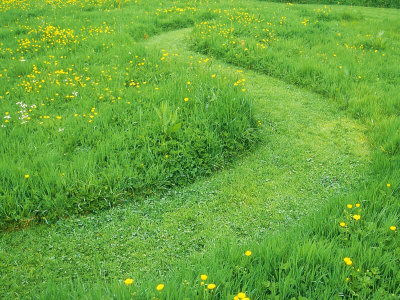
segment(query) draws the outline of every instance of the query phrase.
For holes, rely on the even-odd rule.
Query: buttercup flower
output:
[[[208,284],[207,288],[210,290],[212,290],[217,286],[214,284]]]
[[[353,263],[351,259],[347,257],[346,258],[345,256],[344,261],[346,264],[347,265],[351,265]]]
[[[127,285],[131,285],[133,283],[133,279],[129,278],[128,277],[125,281],[124,279],[124,283]]]

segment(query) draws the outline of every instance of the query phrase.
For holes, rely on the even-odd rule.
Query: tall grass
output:
[[[277,0],[271,0],[271,2],[276,2],[287,3],[287,2],[303,4],[328,4],[339,5],[339,4],[343,5],[366,6],[374,7],[395,8],[400,8],[400,4],[399,1],[395,0],[344,0],[340,1],[334,0],[295,0],[291,1]],[[264,0],[258,0],[261,1],[266,1]]]
[[[165,8],[153,3],[142,5],[131,3],[149,16],[145,18],[141,14],[132,24],[130,14],[117,8],[109,1],[90,3],[72,2],[68,4],[61,2],[45,3],[30,1],[30,9],[13,9],[0,13],[8,17],[2,21],[3,28],[15,33],[14,37],[8,36],[1,50],[0,112],[2,116],[0,131],[0,225],[51,220],[65,215],[85,213],[109,207],[178,185],[187,184],[196,177],[206,175],[220,168],[253,142],[255,122],[252,117],[251,102],[239,88],[233,85],[240,77],[223,78],[208,71],[209,61],[192,62],[188,65],[181,64],[177,56],[162,49],[150,49],[135,43],[156,32],[186,25],[196,16],[197,9],[172,5]],[[80,21],[73,22],[67,11],[80,16]],[[105,20],[101,15],[105,13],[112,15]],[[19,13],[27,17],[20,20]],[[150,22],[155,27],[146,27]]]

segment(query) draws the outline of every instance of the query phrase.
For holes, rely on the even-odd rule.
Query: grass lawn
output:
[[[399,276],[400,243],[397,234],[399,218],[399,174],[398,63],[400,11],[387,9],[338,6],[276,4],[259,1],[210,1],[202,2],[170,1],[92,2],[88,1],[20,7],[26,2],[2,5],[2,33],[18,29],[18,36],[1,45],[0,60],[7,65],[0,82],[0,113],[4,113],[4,127],[0,128],[3,155],[0,164],[2,187],[0,191],[3,228],[0,241],[0,293],[4,298],[73,299],[233,299],[246,293],[250,299],[325,298],[395,298],[400,295]],[[58,24],[52,35],[64,28],[74,28],[73,33],[62,30],[61,41],[39,41],[44,24]],[[38,45],[21,49],[20,36],[25,36]],[[29,26],[17,17],[19,11],[33,15]],[[17,98],[32,108],[16,108],[13,102]],[[74,34],[83,29],[93,34],[85,39]],[[80,16],[80,22],[73,23],[68,11]],[[86,86],[78,85],[86,77],[90,78]],[[43,78],[43,88],[33,78]],[[79,86],[79,97],[70,97]],[[67,74],[59,75],[60,63]]]

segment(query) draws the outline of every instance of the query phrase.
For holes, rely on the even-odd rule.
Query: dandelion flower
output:
[[[187,98],[186,96],[184,99],[185,102],[188,102],[189,100],[188,96]]]
[[[25,174],[24,176],[27,180],[28,179],[30,175],[29,174]]]
[[[351,209],[353,207],[352,204],[347,204],[347,208]]]
[[[358,203],[355,205],[358,209],[360,206],[360,204]]]
[[[208,284],[207,288],[210,290],[212,290],[217,286],[214,284]]]
[[[340,224],[338,224],[342,227],[345,227],[346,225],[346,223],[344,222],[340,222]]]
[[[387,183],[387,184],[388,189],[391,185],[390,183]]]
[[[159,291],[163,290],[165,286],[164,284],[160,284],[158,285],[157,285],[156,289]]]
[[[360,215],[353,215],[353,219],[358,220],[360,219]]]
[[[346,264],[347,265],[351,265],[353,263],[350,258],[346,257],[345,256],[344,261]]]
[[[244,299],[246,296],[246,294],[242,292],[239,292],[237,296],[239,299]]]
[[[394,231],[398,228],[396,226],[390,226],[390,230]]]
[[[248,249],[245,253],[246,256],[251,256],[252,254],[253,253],[249,250]]]
[[[200,276],[201,280],[206,281],[208,277],[208,276],[204,274],[203,274]]]
[[[133,279],[129,278],[128,277],[125,281],[124,279],[124,283],[127,285],[131,285],[133,283]]]

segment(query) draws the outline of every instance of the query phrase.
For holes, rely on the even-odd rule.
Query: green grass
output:
[[[89,215],[60,220],[50,226],[42,225],[15,232],[3,233],[0,242],[0,294],[7,298],[69,299],[130,298],[145,299],[231,299],[242,290],[252,299],[311,299],[354,298],[397,299],[400,294],[398,229],[391,231],[390,226],[399,226],[399,131],[398,62],[400,13],[396,10],[365,8],[307,6],[244,1],[193,3],[204,13],[193,13],[193,19],[186,24],[174,23],[181,17],[179,9],[165,19],[174,26],[160,25],[153,34],[198,22],[194,29],[174,31],[145,40],[143,31],[137,34],[135,47],[154,65],[163,53],[169,53],[165,72],[175,71],[164,83],[171,91],[171,99],[181,92],[175,88],[175,79],[185,85],[187,74],[195,76],[200,86],[196,93],[204,97],[215,87],[226,95],[239,95],[249,101],[260,141],[253,149],[241,151],[229,168],[219,167],[215,175],[197,180],[194,184],[167,189],[162,196],[153,194],[138,201],[127,201],[123,206]],[[137,3],[127,3],[120,11],[103,6],[89,10],[94,20],[105,9],[122,24]],[[130,40],[122,32],[111,33],[118,47]],[[141,24],[160,24],[141,13]],[[145,2],[143,11],[153,11],[159,3]],[[171,6],[191,7],[187,2],[167,2]],[[157,73],[147,66],[142,71],[154,77]],[[122,283],[127,278],[135,279],[131,287]],[[205,285],[201,285],[200,274],[208,274]],[[109,44],[106,53],[118,54]],[[164,282],[165,288],[160,292],[154,288]],[[206,287],[212,282],[217,287],[210,292]],[[352,265],[345,265],[344,257],[351,258]],[[148,118],[158,115],[153,107]],[[247,249],[253,252],[248,258],[244,253]],[[242,129],[235,128],[231,133],[236,134]],[[74,8],[84,15],[88,11]],[[233,144],[241,139],[234,135]],[[176,98],[182,104],[183,94]],[[216,137],[217,142],[230,141]],[[59,12],[69,11],[64,6]],[[104,58],[98,63],[110,61]],[[190,36],[182,42],[185,34]]]
[[[125,11],[113,9],[105,22],[102,18],[103,10],[92,12],[75,10],[82,22],[75,22],[61,9],[50,9],[38,8],[47,13],[38,17],[29,17],[30,9],[22,12],[29,16],[21,21],[15,19],[3,27],[19,33],[5,41],[2,59],[3,68],[0,87],[2,123],[0,139],[7,142],[1,144],[0,187],[0,225],[4,226],[41,220],[51,221],[61,216],[90,212],[120,204],[136,197],[162,191],[174,186],[190,183],[195,177],[208,175],[221,167],[256,140],[255,130],[256,123],[252,115],[251,100],[238,88],[230,88],[241,75],[212,78],[206,62],[199,64],[188,61],[184,64],[177,64],[176,54],[158,49],[146,49],[136,44],[133,29],[147,24],[139,20],[126,25],[131,19]],[[162,16],[158,17],[158,4],[152,5],[148,22],[160,21],[159,30],[166,30],[169,26]],[[180,13],[172,23],[182,18]],[[157,31],[150,28],[147,34]]]
[[[339,5],[343,5],[366,6],[374,7],[395,8],[400,8],[400,4],[399,1],[395,0],[340,0],[342,1],[334,0],[295,0],[291,1],[277,0],[273,0],[269,2],[273,2],[289,3],[308,4],[322,4]],[[264,0],[258,0],[261,1],[266,1]]]
[[[173,270],[184,270],[188,259],[210,275],[214,271],[197,259],[204,253],[208,252],[228,238],[240,245],[250,245],[256,241],[262,242],[268,233],[284,230],[327,203],[332,196],[351,191],[365,177],[370,154],[363,132],[365,128],[347,117],[325,99],[268,77],[252,72],[244,71],[248,96],[254,99],[263,140],[253,153],[248,153],[230,168],[187,187],[170,191],[163,198],[153,197],[142,203],[138,203],[84,218],[59,221],[51,230],[39,227],[5,236],[1,247],[8,253],[16,253],[4,257],[7,270],[15,275],[8,285],[8,292],[37,294],[48,286],[48,298],[55,298],[57,293],[71,294],[78,299],[87,288],[94,299],[97,292],[105,293],[101,280],[97,288],[92,278],[110,279],[112,283],[133,276],[140,292],[152,294],[152,286],[159,280],[167,280]],[[150,49],[157,45],[179,54],[183,64],[187,61],[204,61],[206,57],[182,50],[181,40],[184,32],[178,31],[149,40],[148,45]],[[65,283],[57,272],[64,272],[80,279],[84,287],[79,285],[70,291],[68,286],[63,289],[58,287]],[[237,72],[236,68],[214,61],[210,64],[211,72],[223,76]],[[35,290],[27,289],[26,285],[19,282],[36,282]],[[115,292],[113,287],[105,287],[111,293]],[[11,262],[17,260],[17,266],[12,267]],[[29,274],[25,273],[26,266],[30,266]],[[38,252],[44,256],[32,256]],[[80,260],[83,254],[86,260]],[[144,287],[149,284],[149,291]]]

